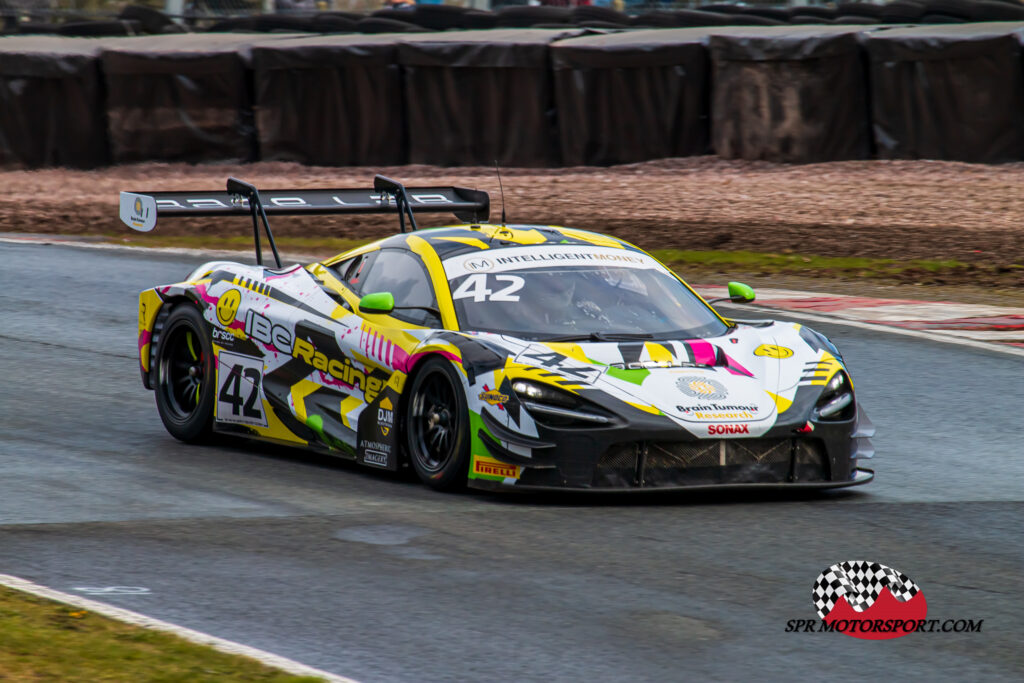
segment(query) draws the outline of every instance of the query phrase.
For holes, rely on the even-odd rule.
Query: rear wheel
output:
[[[440,358],[428,358],[416,373],[409,391],[408,416],[405,432],[406,444],[412,466],[422,481],[434,489],[448,490],[465,485],[469,458],[469,432],[467,404],[460,379],[450,363]]]
[[[160,417],[169,433],[185,442],[199,442],[210,434],[213,413],[214,391],[213,353],[211,343],[206,332],[207,324],[195,306],[182,303],[172,310],[163,329],[156,358],[156,400]]]

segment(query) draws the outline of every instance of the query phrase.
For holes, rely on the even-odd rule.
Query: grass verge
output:
[[[0,587],[0,681],[121,682],[198,683],[262,681],[276,683],[311,683],[322,679],[291,675],[265,666],[247,658],[226,654],[167,634],[122,623],[91,612]]]

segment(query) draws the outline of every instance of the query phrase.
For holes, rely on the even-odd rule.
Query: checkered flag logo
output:
[[[861,613],[868,609],[876,600],[883,588],[887,587],[897,600],[904,603],[912,599],[920,590],[906,575],[892,568],[878,563],[863,561],[851,561],[833,565],[819,575],[812,590],[812,598],[820,618],[824,619],[832,610],[840,597],[844,597],[856,613]]]

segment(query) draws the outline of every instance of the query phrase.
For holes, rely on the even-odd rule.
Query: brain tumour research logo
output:
[[[727,397],[728,392],[725,386],[719,382],[713,379],[701,377],[696,378],[686,377],[678,378],[676,385],[679,390],[686,395],[695,398],[711,400],[723,399]]]
[[[877,563],[864,561],[848,561],[833,565],[819,575],[812,590],[812,598],[820,618],[834,630],[856,638],[877,640],[901,637],[915,631],[927,616],[927,603],[920,589],[908,576],[897,570]]]

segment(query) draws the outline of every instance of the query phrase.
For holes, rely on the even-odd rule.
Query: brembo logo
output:
[[[721,435],[744,434],[749,434],[749,425],[743,424],[738,425],[708,425],[708,435]]]

